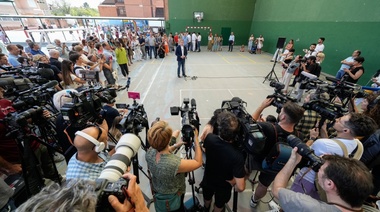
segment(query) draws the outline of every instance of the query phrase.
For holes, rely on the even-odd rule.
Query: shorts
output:
[[[211,200],[214,195],[215,195],[215,206],[219,208],[223,208],[228,201],[230,200],[231,196],[231,191],[232,187],[228,188],[223,188],[216,186],[208,186],[203,184],[202,188],[203,190],[203,196],[205,200]]]

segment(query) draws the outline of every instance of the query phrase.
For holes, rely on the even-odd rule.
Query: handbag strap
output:
[[[330,139],[332,140],[338,144],[341,148],[344,154],[344,157],[348,157],[353,158],[358,160],[360,159],[362,155],[364,150],[363,145],[358,139],[354,139],[357,145],[356,149],[354,150],[355,152],[352,156],[352,153],[348,155],[348,151],[346,145],[341,141],[337,139]]]

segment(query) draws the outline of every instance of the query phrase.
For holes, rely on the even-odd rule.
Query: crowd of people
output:
[[[375,195],[380,191],[380,177],[376,170],[380,165],[374,162],[380,150],[370,158],[362,159],[375,140],[371,135],[378,135],[380,98],[376,93],[364,97],[361,110],[353,110],[333,120],[332,129],[327,129],[326,124],[320,124],[321,116],[313,110],[305,109],[294,102],[288,101],[281,107],[276,120],[261,120],[263,110],[273,104],[274,98],[267,98],[252,114],[252,119],[256,121],[266,140],[260,152],[255,154],[248,154],[239,147],[240,142],[236,138],[241,132],[242,124],[235,113],[218,109],[199,135],[195,128],[194,139],[190,150],[195,152],[194,158],[181,158],[175,152],[181,145],[190,145],[179,138],[179,130],[174,130],[164,121],[155,122],[146,134],[150,148],[146,151],[145,159],[151,175],[152,192],[154,196],[156,211],[184,211],[185,175],[205,165],[202,181],[204,211],[223,211],[226,203],[231,199],[231,189],[242,193],[246,188],[246,180],[253,171],[260,171],[257,186],[254,186],[250,202],[252,209],[258,206],[272,184],[272,192],[279,202],[279,207],[286,211],[313,210],[318,207],[328,211],[361,211],[364,202],[370,194]],[[128,77],[133,62],[155,57],[163,58],[174,51],[178,62],[178,78],[182,67],[182,76],[186,78],[185,61],[188,51],[200,51],[201,34],[194,33],[166,34],[152,32],[148,34],[122,33],[118,39],[100,34],[99,39],[94,35],[89,35],[80,43],[75,44],[70,48],[56,38],[48,56],[41,50],[39,45],[27,39],[28,47],[7,44],[8,55],[0,54],[0,66],[5,67],[42,66],[51,70],[52,74],[49,79],[60,82],[56,88],[57,92],[53,98],[55,109],[60,110],[64,103],[71,102],[71,98],[67,97],[67,91],[76,92],[89,83],[85,76],[88,70],[98,72],[95,82],[117,88],[118,69],[124,78]],[[62,113],[53,118],[49,112],[44,113],[44,119],[54,119],[61,147],[68,165],[66,176],[67,183],[61,186],[53,185],[46,188],[19,207],[18,211],[41,210],[94,210],[98,201],[93,183],[97,179],[115,151],[111,144],[108,132],[117,138],[121,138],[121,133],[116,126],[127,111],[119,111],[114,108],[114,97],[104,105],[105,119],[100,123],[79,127],[71,126],[65,122]],[[320,38],[317,44],[311,44],[309,49],[304,49],[305,55],[294,55],[294,43],[291,39],[285,46],[283,51],[278,48],[272,61],[280,61],[284,69],[283,73],[284,93],[286,93],[293,75],[300,84],[297,89],[297,100],[301,101],[305,90],[302,80],[311,75],[319,77],[324,56],[324,38]],[[280,143],[287,143],[289,134],[297,137],[324,161],[319,170],[312,170],[308,164],[302,163],[298,165],[301,159],[298,147],[293,148],[285,165],[277,170],[269,170],[263,166],[263,161],[269,164],[275,151]],[[148,211],[140,187],[136,183],[136,176],[128,173],[122,176],[129,180],[125,199],[122,203],[114,196],[108,196],[109,204],[117,211]],[[1,140],[0,164],[11,174],[30,168],[21,166],[16,139],[7,138],[7,128],[0,122]],[[337,79],[345,78],[347,82],[356,83],[364,72],[363,61],[360,50],[355,50],[352,55],[341,62],[342,66],[338,72]],[[51,158],[47,156],[46,146],[35,143],[32,149],[42,166],[41,171],[45,177],[58,182],[62,180],[62,176],[55,174]],[[4,183],[0,179],[0,185],[4,191],[0,202],[2,209],[13,210],[12,191],[5,189]],[[209,51],[221,51],[222,36],[209,34],[207,47]],[[0,87],[0,106],[7,109],[0,113],[1,118],[14,111],[11,101],[4,97],[4,89]],[[251,52],[253,48],[260,54],[264,43],[263,35],[256,39],[251,35],[248,41],[248,48]],[[307,93],[305,102],[322,98],[329,99],[322,94],[311,91]],[[233,31],[229,37],[229,51],[233,51],[235,36]],[[289,179],[297,168],[292,185],[288,188]],[[203,161],[202,154],[206,155],[206,162]],[[36,195],[39,189],[32,189]],[[64,200],[70,198],[70,203]]]

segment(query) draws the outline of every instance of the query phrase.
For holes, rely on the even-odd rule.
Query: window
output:
[[[124,0],[116,0],[116,3],[124,3]]]
[[[154,17],[164,17],[164,8],[156,8],[156,14],[155,12],[156,16]]]
[[[117,12],[118,16],[126,16],[126,14],[125,7],[117,7]]]

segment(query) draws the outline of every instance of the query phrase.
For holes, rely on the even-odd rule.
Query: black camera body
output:
[[[126,191],[128,187],[129,180],[121,177],[118,181],[114,182],[111,182],[106,179],[97,179],[96,181],[96,185],[95,190],[97,194],[98,198],[97,207],[97,211],[105,211],[109,210],[113,211],[112,207],[109,203],[108,198],[108,196],[113,195],[117,197],[120,203],[123,203],[127,195]]]
[[[231,112],[238,118],[240,127],[240,131],[237,137],[238,144],[243,147],[245,151],[251,154],[255,154],[260,153],[263,148],[265,143],[266,137],[263,133],[261,128],[252,117],[246,110],[244,105],[247,103],[235,96],[232,100],[226,100],[222,102],[221,109]]]
[[[144,129],[149,127],[148,125],[148,121],[147,114],[144,108],[143,104],[139,104],[135,102],[131,105],[126,105],[124,109],[128,109],[128,113],[120,122],[117,127],[122,133],[123,134],[128,133],[132,133],[136,135]]]
[[[296,102],[296,99],[282,93],[282,89],[284,89],[285,85],[282,83],[274,81],[270,81],[270,86],[275,88],[275,92],[272,94],[267,96],[267,98],[273,98],[271,105],[275,106],[277,108],[276,111],[279,114],[284,104],[288,101]]]
[[[196,103],[195,99],[191,99],[191,103],[188,98],[184,98],[182,107],[170,107],[171,116],[172,115],[181,115],[181,121],[182,127],[181,131],[183,138],[182,138],[185,143],[186,141],[185,148],[189,148],[194,140],[194,131],[196,128],[199,132],[199,129],[200,123],[198,114],[196,110]],[[190,108],[189,106],[189,102],[191,106]]]
[[[318,99],[319,100],[314,100],[304,104],[303,107],[306,110],[312,110],[317,112],[321,117],[331,121],[333,121],[338,118],[342,116],[349,111],[347,109],[342,107],[342,105],[334,104],[327,101],[326,100]]]
[[[115,90],[102,88],[103,87],[96,87],[92,88],[89,88],[77,93],[70,92],[70,94],[73,99],[71,103],[67,103],[62,106],[61,111],[64,120],[74,126],[78,127],[85,126],[88,122],[97,123],[101,124],[104,119],[103,103],[109,103],[114,101],[114,96],[116,96]]]
[[[292,148],[296,147],[298,148],[297,152],[303,157],[309,161],[309,164],[312,169],[316,172],[318,172],[318,171],[323,164],[324,163],[323,159],[314,154],[314,150],[310,149],[310,147],[305,144],[302,140],[294,135],[290,135],[287,137],[287,141],[288,143]]]

